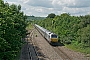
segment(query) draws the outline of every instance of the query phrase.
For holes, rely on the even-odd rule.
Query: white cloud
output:
[[[18,0],[23,3],[27,3],[31,0]]]
[[[90,0],[4,0],[6,1],[10,3],[10,4],[13,3],[14,3],[18,5],[19,4],[21,4],[22,8],[22,12],[23,10],[25,14],[29,15],[42,16],[46,16],[51,13],[54,13],[59,15],[64,12],[69,13],[72,15],[85,15],[90,13],[89,11],[90,9],[90,2],[89,4]]]

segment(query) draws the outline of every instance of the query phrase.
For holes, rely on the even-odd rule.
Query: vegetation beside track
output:
[[[26,26],[26,30],[31,30],[33,27],[31,23],[28,23],[27,28]]]
[[[90,48],[89,47],[87,48],[81,48],[77,46],[79,45],[75,45],[71,44],[73,45],[65,45],[66,47],[72,50],[83,53],[88,54],[90,54]],[[90,55],[89,56],[90,58]]]

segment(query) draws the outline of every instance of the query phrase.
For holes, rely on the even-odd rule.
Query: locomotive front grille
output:
[[[58,42],[58,39],[56,38],[51,38],[51,42]]]

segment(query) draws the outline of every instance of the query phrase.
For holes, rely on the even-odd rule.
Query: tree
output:
[[[49,14],[48,14],[47,18],[54,18],[56,15],[53,13]]]
[[[4,1],[0,0],[0,60],[14,60],[14,59],[17,55],[20,49],[21,49],[21,45],[23,44],[21,40],[21,38],[25,37],[26,32],[26,28],[25,30],[27,24],[26,21],[26,17],[22,11],[20,10],[21,8],[20,4],[19,6],[18,6],[14,4],[10,5],[8,3],[4,3]]]

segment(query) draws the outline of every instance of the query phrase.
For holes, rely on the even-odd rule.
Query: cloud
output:
[[[71,3],[67,4],[67,7],[74,8],[79,8],[90,7],[90,2],[89,4],[90,0],[71,0],[73,1],[71,5]]]
[[[48,8],[52,7],[51,1],[49,0],[26,0],[28,1],[24,0],[19,0],[22,2],[31,6],[44,7],[48,7]]]
[[[90,13],[89,11],[90,9],[90,2],[89,4],[90,0],[7,0],[7,2],[11,3],[9,4],[14,3],[18,5],[19,3],[22,7],[22,12],[23,10],[26,15],[42,16],[46,16],[51,13],[54,13],[59,15],[64,12],[69,13],[72,15],[85,15]]]

